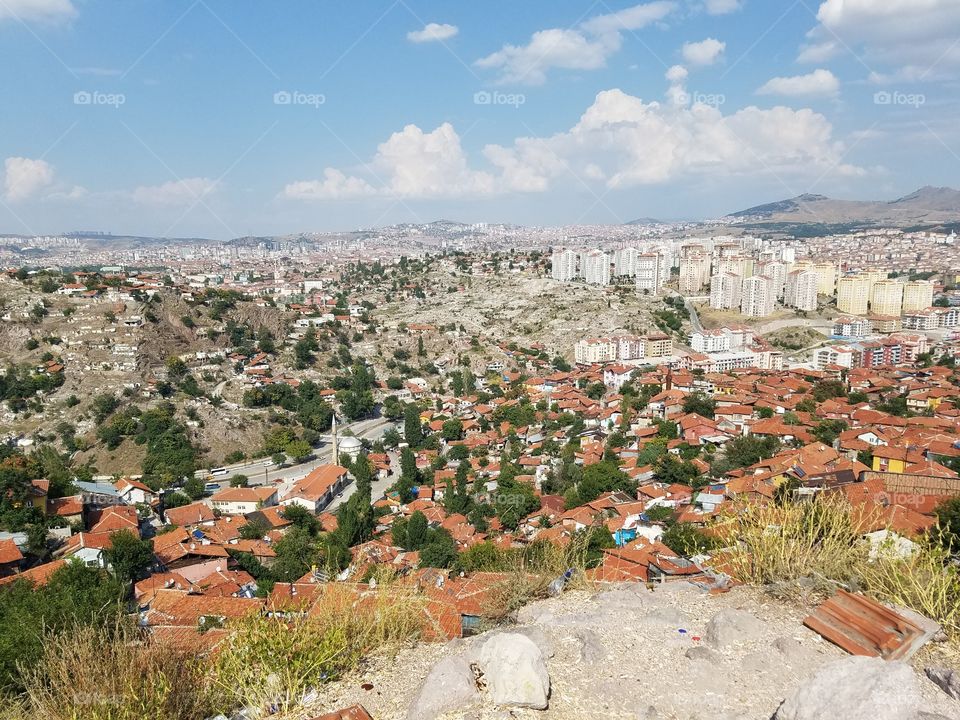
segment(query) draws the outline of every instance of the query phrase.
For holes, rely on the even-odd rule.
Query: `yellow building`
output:
[[[896,280],[884,280],[874,282],[871,290],[870,309],[873,314],[884,316],[898,316],[902,315],[904,285]]]
[[[867,315],[871,292],[871,283],[869,278],[858,276],[849,276],[838,279],[836,293],[838,310],[843,313],[857,315]]]
[[[927,309],[933,305],[934,289],[934,282],[927,280],[922,280],[918,281],[910,281],[904,284],[903,295],[903,312],[905,313],[918,311]]]

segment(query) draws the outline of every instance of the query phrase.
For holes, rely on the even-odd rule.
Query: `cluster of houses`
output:
[[[939,366],[825,367],[821,370],[765,370],[753,367],[716,372],[673,366],[634,368],[590,365],[538,377],[505,371],[500,378],[503,393],[457,397],[412,385],[410,400],[423,400],[420,418],[425,433],[441,434],[448,419],[458,418],[462,432],[414,455],[423,480],[408,503],[392,492],[374,500],[377,519],[373,538],[352,548],[350,565],[335,578],[313,568],[294,583],[277,583],[265,598],[250,573],[239,567],[231,550],[250,554],[267,567],[276,559],[275,546],[292,525],[285,511],[295,505],[316,516],[324,531],[338,527],[329,506],[350,480],[347,468],[323,464],[292,484],[226,488],[190,505],[164,509],[161,497],[136,479],[75,484],[76,495],[49,499],[47,482],[37,481],[31,486],[30,503],[71,523],[50,563],[27,567],[22,537],[0,537],[0,584],[23,576],[42,584],[56,568],[71,559],[103,568],[113,532],[124,530],[147,535],[153,523],[154,571],[134,587],[142,626],[159,637],[213,643],[226,620],[257,612],[308,612],[311,605],[339,592],[359,603],[371,587],[364,580],[375,565],[390,568],[426,597],[427,626],[440,638],[470,634],[479,624],[486,596],[503,577],[495,573],[456,574],[421,566],[419,552],[402,549],[391,535],[397,521],[421,512],[431,527],[447,529],[460,552],[487,541],[501,548],[519,548],[539,540],[566,547],[584,529],[601,528],[613,541],[587,575],[596,582],[659,581],[703,576],[702,558],[686,558],[663,542],[668,523],[690,523],[708,533],[745,503],[772,503],[785,491],[800,499],[835,493],[849,500],[865,538],[895,535],[907,542],[935,524],[934,510],[944,499],[960,496],[960,394],[951,369]],[[454,484],[459,461],[438,462],[439,455],[459,445],[464,447],[474,494],[482,501],[496,495],[505,452],[521,470],[512,480],[529,486],[539,505],[509,530],[494,516],[478,528],[467,515],[449,511],[444,501]],[[582,467],[611,461],[636,485],[636,491],[612,491],[571,507],[567,497],[548,492],[561,462],[559,449],[573,442],[572,462]],[[771,456],[715,476],[707,459],[721,456],[728,444],[744,436],[776,439]],[[690,465],[698,479],[690,484],[663,477],[648,451],[653,447]],[[396,453],[369,455],[381,480],[396,472]],[[711,410],[688,411],[692,395],[712,399]],[[895,415],[883,410],[892,398],[902,398],[905,411]],[[816,400],[813,393],[818,384],[844,390]],[[630,400],[642,389],[649,401],[637,408]],[[832,437],[823,437],[824,421],[831,421]],[[245,527],[262,528],[262,536],[252,537]],[[574,415],[579,423],[550,423]],[[257,357],[242,358],[248,368]]]

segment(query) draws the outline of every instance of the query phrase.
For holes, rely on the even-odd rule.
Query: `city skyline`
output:
[[[295,4],[280,11],[204,1],[115,7],[95,0],[3,0],[0,4],[0,38],[13,59],[0,70],[12,112],[0,120],[0,233],[51,234],[86,228],[125,234],[215,238],[346,229],[441,219],[542,225],[623,223],[639,217],[698,220],[809,192],[854,199],[893,199],[923,185],[954,185],[960,135],[949,123],[960,65],[960,8],[943,0],[767,3],[750,0],[691,0],[583,4],[562,9],[543,2],[453,8],[437,2],[368,3],[358,7]]]

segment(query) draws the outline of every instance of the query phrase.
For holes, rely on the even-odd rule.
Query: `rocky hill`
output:
[[[326,687],[302,718],[360,703],[377,720],[397,719],[490,720],[511,718],[692,720],[940,720],[960,718],[960,703],[923,674],[924,666],[944,664],[948,645],[930,644],[909,664],[850,656],[801,624],[806,608],[781,603],[756,590],[740,587],[722,596],[709,595],[690,583],[663,585],[652,592],[642,585],[624,585],[595,594],[578,591],[522,608],[516,624],[444,645],[416,645],[392,659],[381,659],[354,676]],[[953,689],[960,694],[960,678]]]
[[[925,187],[893,201],[860,201],[838,200],[821,195],[804,194],[794,198],[762,205],[732,213],[728,217],[737,223],[757,228],[773,229],[804,225],[851,229],[881,227],[911,228],[918,227],[947,227],[960,223],[960,191],[949,188]]]

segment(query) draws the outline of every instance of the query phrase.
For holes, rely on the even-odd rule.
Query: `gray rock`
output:
[[[444,713],[470,705],[480,699],[474,673],[467,658],[463,656],[445,657],[434,665],[424,682],[418,694],[409,707],[407,714],[408,720],[430,720]]]
[[[704,641],[716,647],[722,647],[759,640],[766,635],[767,627],[765,623],[749,613],[733,609],[727,609],[716,613],[707,624],[704,634]]]
[[[780,637],[775,640],[773,644],[775,648],[779,651],[788,662],[797,661],[801,661],[807,657],[811,651],[806,648],[797,640],[791,637]]]
[[[826,718],[842,718],[846,720],[916,720],[921,703],[920,691],[912,668],[903,662],[888,662],[878,658],[852,656],[826,665],[785,700],[774,716],[774,720],[822,720]]]
[[[939,667],[927,667],[924,671],[927,677],[951,697],[960,701],[960,673],[951,669]]]
[[[480,649],[479,664],[494,703],[501,705],[545,709],[548,704],[550,681],[542,652],[532,640],[520,633],[503,633],[492,636]]]
[[[921,712],[917,715],[916,720],[954,720],[944,715],[924,712]]]
[[[618,610],[641,610],[650,600],[652,595],[643,585],[633,584],[604,592],[596,596],[595,600],[603,609]]]
[[[651,623],[670,626],[677,628],[684,628],[689,629],[693,619],[690,615],[673,607],[667,606],[656,608],[642,617],[642,621]]]
[[[691,660],[700,661],[705,661],[714,664],[720,663],[722,659],[720,655],[712,649],[702,646],[697,646],[686,649],[684,656]]]
[[[579,654],[580,662],[592,665],[601,661],[607,656],[607,651],[597,633],[589,629],[581,629],[574,635],[579,644]]]
[[[501,629],[496,629],[470,639],[467,652],[468,659],[472,662],[478,662],[483,646],[493,638],[504,633],[520,634],[525,636],[537,645],[545,658],[552,658],[555,653],[553,643],[546,633],[539,627],[535,625],[529,626],[511,626]]]

